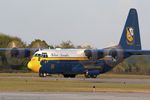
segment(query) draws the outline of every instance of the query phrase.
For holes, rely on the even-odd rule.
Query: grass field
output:
[[[150,92],[150,84],[132,84],[114,83],[100,82],[84,81],[84,77],[82,80],[75,79],[77,80],[71,79],[62,79],[60,75],[59,77],[57,76],[58,75],[52,76],[56,78],[45,77],[47,78],[42,78],[38,77],[38,75],[34,73],[0,73],[0,92],[92,92],[93,90],[93,86],[97,87],[96,88],[95,91],[98,92],[104,91],[107,92],[146,92]],[[105,78],[115,78],[120,79],[124,78],[135,79],[141,79],[142,82],[142,79],[150,79],[150,76],[142,75],[126,75],[108,74],[104,74],[100,76],[101,78],[98,77],[99,80]],[[80,75],[82,76],[77,76],[81,78],[84,76]]]

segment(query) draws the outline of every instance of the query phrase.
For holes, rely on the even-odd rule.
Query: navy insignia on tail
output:
[[[127,27],[126,30],[126,41],[128,45],[133,45],[134,43],[134,29],[131,27]]]

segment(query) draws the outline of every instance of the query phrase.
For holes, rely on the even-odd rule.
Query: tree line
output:
[[[45,40],[37,39],[33,40],[30,44],[27,44],[20,39],[21,38],[11,36],[1,33],[0,34],[0,48],[7,48],[16,47],[20,48],[18,47],[23,48],[52,48],[50,49],[57,48],[81,48],[79,49],[84,48],[88,49],[93,48],[89,45],[85,45],[83,46],[79,45],[75,46],[70,40],[64,41],[63,41],[58,45],[49,45]]]
[[[73,44],[70,40],[64,41],[63,41],[58,45],[49,45],[45,40],[37,39],[33,40],[30,44],[27,44],[20,39],[20,38],[7,35],[1,33],[0,36],[0,48],[10,48],[14,47],[27,48],[53,48],[51,49],[56,48],[74,48],[83,49],[81,48],[88,49],[92,49],[93,47],[89,45],[81,46],[83,45],[77,45],[77,46]],[[121,73],[138,74],[150,74],[150,56],[133,56],[129,58],[121,63],[112,70],[111,73]]]

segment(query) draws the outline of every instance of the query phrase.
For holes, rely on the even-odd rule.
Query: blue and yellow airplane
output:
[[[102,49],[44,49],[36,52],[33,56],[31,60],[28,64],[28,68],[35,72],[39,72],[39,76],[43,77],[47,75],[48,74],[61,74],[65,76],[63,77],[74,77],[78,74],[85,74],[85,77],[91,78],[95,78],[100,74],[105,73],[113,69],[113,68],[124,60],[134,55],[150,55],[150,51],[148,50],[141,50],[141,46],[140,33],[139,28],[138,17],[136,9],[132,8],[129,12],[126,22],[119,44],[116,46],[106,48]]]

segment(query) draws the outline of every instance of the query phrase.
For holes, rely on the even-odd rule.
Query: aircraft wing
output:
[[[23,54],[24,57],[28,57],[32,56],[35,52],[39,50],[39,48],[0,48],[0,53],[5,53],[5,56],[10,56],[8,55],[16,57],[18,56],[22,56]]]
[[[116,58],[117,57],[122,57],[127,58],[133,55],[150,55],[150,50],[129,50],[131,49],[127,50],[129,49],[124,50],[124,49],[113,48],[109,49],[111,48],[107,49],[98,49],[94,50],[94,49],[89,50],[85,50],[84,52],[86,57],[92,60],[96,60],[104,58],[109,56],[110,57]]]
[[[150,50],[124,50],[125,54],[134,55],[150,55]]]
[[[0,66],[4,66],[5,67],[7,66],[13,69],[19,69],[20,67],[20,66],[24,65],[28,62],[35,52],[39,50],[39,48],[0,48]]]

